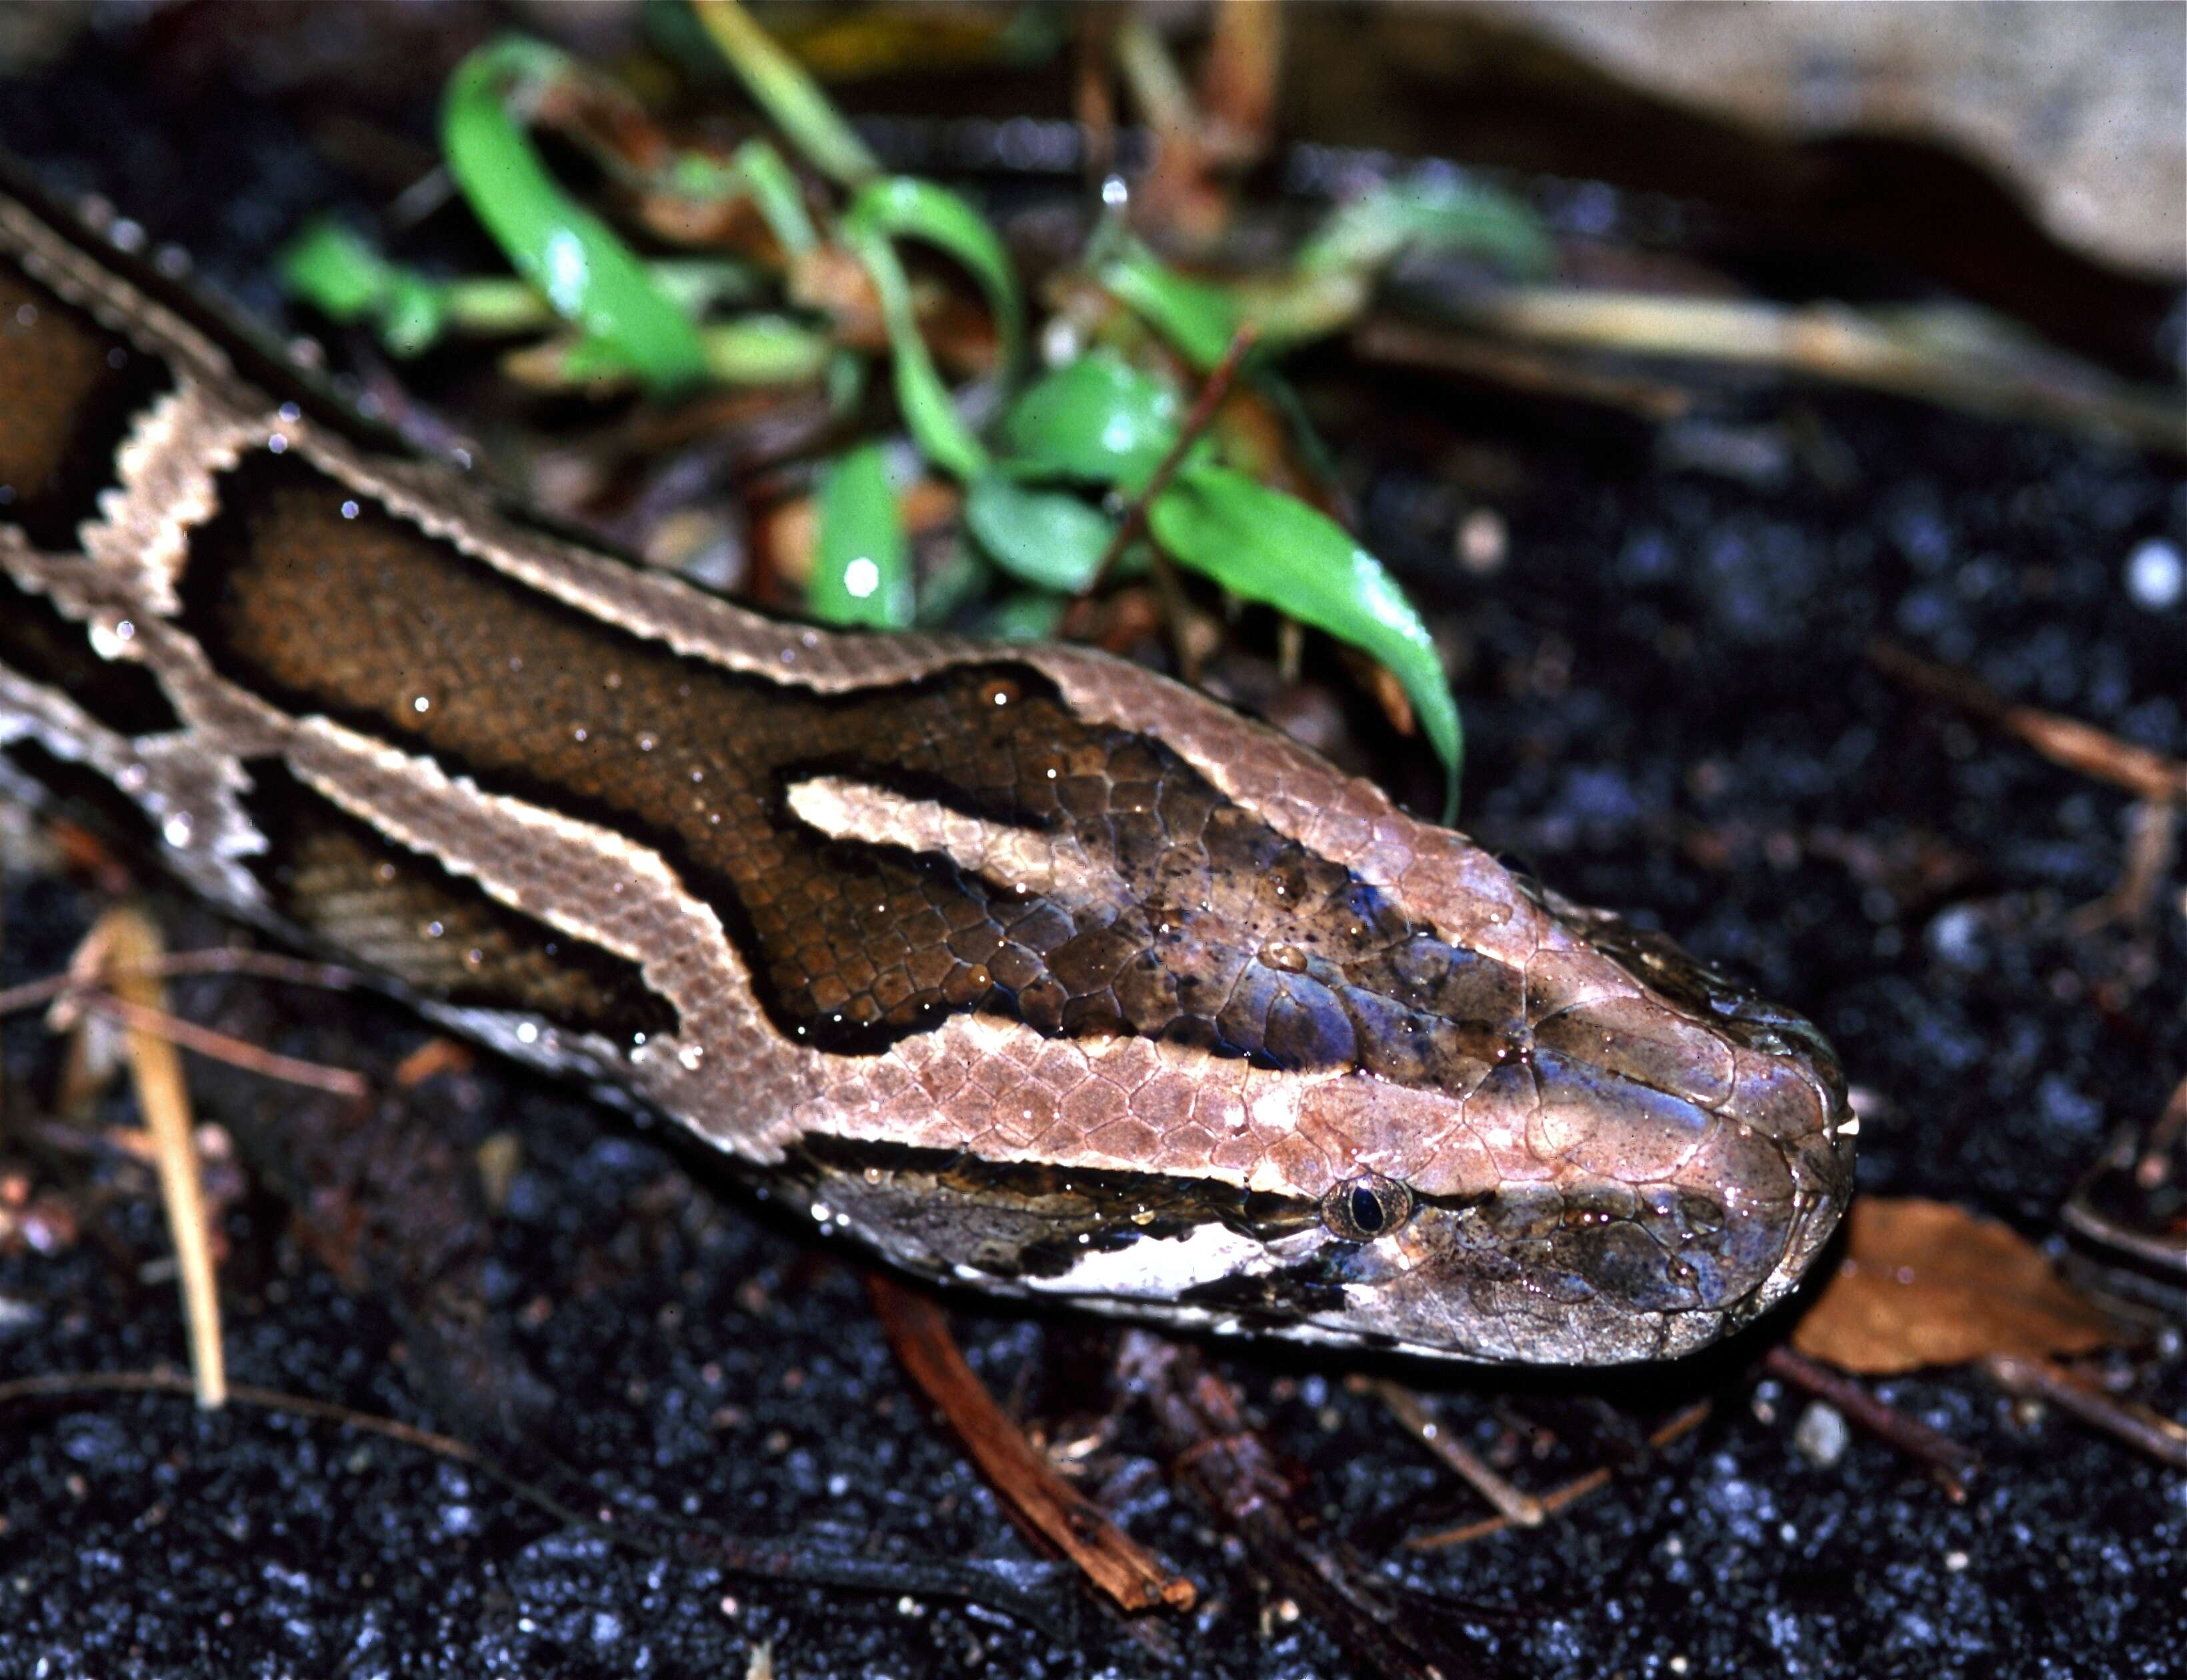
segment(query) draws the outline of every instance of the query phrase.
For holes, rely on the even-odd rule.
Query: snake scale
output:
[[[1678,1356],[1751,1320],[1796,1284],[1847,1205],[1856,1127],[1836,1058],[1810,1025],[1616,917],[1576,907],[1280,736],[1161,677],[1087,650],[829,632],[766,618],[564,534],[494,496],[463,463],[420,458],[365,424],[318,381],[10,172],[0,176],[0,795],[92,813],[197,894],[260,928],[360,964],[440,1021],[512,1056],[656,1109],[727,1153],[764,1191],[919,1275],[1202,1327],[1477,1360],[1593,1364]]]

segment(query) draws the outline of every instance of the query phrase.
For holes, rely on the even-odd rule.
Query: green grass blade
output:
[[[369,242],[330,220],[310,223],[283,250],[278,261],[282,284],[290,293],[341,323],[370,321],[384,346],[394,356],[407,359],[427,350],[451,323],[453,286],[429,280],[386,260]],[[534,301],[535,317],[548,318]]]
[[[815,248],[819,240],[796,177],[778,151],[763,140],[754,139],[743,143],[734,155],[734,166],[766,222],[785,252],[794,256]]]
[[[824,377],[835,351],[831,340],[801,323],[779,315],[748,313],[735,319],[703,329],[701,335],[712,378],[723,385],[742,386],[805,385]]]
[[[749,313],[700,329],[710,378],[722,386],[747,388],[801,385],[817,382],[825,374],[835,350],[831,340],[801,323],[776,314]],[[584,388],[603,395],[628,386],[631,373],[618,351],[599,340],[579,336],[550,355],[534,357],[533,365],[539,376],[555,385]]]
[[[815,616],[832,625],[899,630],[913,622],[914,604],[908,542],[878,447],[869,444],[851,450],[828,468],[818,492],[816,548],[807,603]]]
[[[504,37],[474,52],[458,66],[445,92],[442,142],[452,173],[480,220],[522,277],[540,290],[557,312],[616,353],[655,392],[671,391],[704,379],[707,367],[694,324],[655,286],[638,260],[607,227],[554,183],[515,114],[551,81],[575,73],[575,63],[553,47],[520,37]]]
[[[1125,306],[1144,318],[1201,373],[1210,370],[1220,361],[1245,317],[1239,300],[1225,288],[1183,276],[1165,264],[1134,239],[1096,267],[1098,281]]]
[[[796,177],[775,149],[762,139],[745,141],[727,162],[699,152],[679,152],[654,177],[649,190],[703,205],[718,205],[742,199],[751,200],[784,250],[793,256],[816,247],[819,239]]]
[[[692,320],[701,320],[711,309],[731,305],[747,305],[756,302],[765,289],[762,276],[753,267],[732,258],[666,258],[646,263],[646,271],[656,288]]]
[[[1020,581],[1065,595],[1076,594],[1090,586],[1114,532],[1111,521],[1077,497],[1062,492],[1027,488],[997,473],[974,479],[968,490],[963,510],[965,526],[1000,569]]]
[[[1005,377],[1009,378],[1021,359],[1024,335],[1024,307],[1014,267],[1000,239],[987,219],[962,196],[922,179],[893,176],[869,183],[855,195],[845,219],[897,238],[916,238],[934,245],[959,261],[978,283],[993,317],[1003,350]]]
[[[1188,465],[1148,508],[1149,526],[1155,539],[1179,561],[1239,596],[1268,604],[1368,653],[1397,675],[1447,775],[1446,822],[1454,819],[1463,740],[1456,704],[1434,643],[1415,610],[1388,571],[1341,526],[1307,504],[1223,467]]]
[[[908,277],[885,228],[871,219],[846,215],[840,228],[844,244],[863,264],[875,285],[891,345],[896,393],[907,424],[922,452],[954,476],[968,481],[987,470],[988,452],[955,410],[947,390],[919,333]]]
[[[756,103],[815,167],[843,186],[855,186],[880,173],[880,165],[803,65],[784,50],[735,0],[694,0],[694,10],[714,43]]]
[[[285,289],[335,321],[346,324],[363,319],[378,311],[394,277],[394,268],[371,243],[331,219],[321,217],[306,224],[282,250],[278,259],[278,275]]]
[[[1408,247],[1472,251],[1522,277],[1541,277],[1555,268],[1556,249],[1538,216],[1524,203],[1493,188],[1403,180],[1382,183],[1337,209],[1296,255],[1293,267],[1302,275],[1336,269],[1380,269]]]

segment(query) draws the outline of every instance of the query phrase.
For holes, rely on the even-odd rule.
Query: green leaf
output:
[[[700,330],[710,376],[716,384],[734,387],[796,385],[816,382],[824,375],[835,351],[831,340],[801,323],[775,314],[749,313]],[[627,385],[631,373],[618,348],[599,340],[580,336],[551,354],[531,356],[537,374],[557,384],[590,388],[598,394]]]
[[[485,337],[534,331],[554,325],[557,317],[535,288],[520,279],[484,278],[437,282],[385,259],[368,241],[329,222],[309,226],[281,254],[281,276],[290,292],[343,323],[371,318],[384,345],[398,357],[419,355],[447,332]],[[700,330],[712,377],[727,385],[801,383],[818,376],[830,346],[811,330],[776,316],[749,316]],[[747,296],[756,283],[749,269],[737,263],[710,259],[662,261],[646,269],[661,294],[695,316],[716,303]],[[543,354],[527,352],[536,371],[569,384],[613,386],[628,383],[633,373],[621,346],[580,334]]]
[[[829,624],[897,630],[913,622],[914,604],[907,540],[878,447],[869,444],[851,450],[828,468],[818,497],[818,533],[807,604],[815,615]]]
[[[717,48],[759,105],[816,168],[842,185],[855,185],[880,173],[879,163],[801,64],[790,54],[734,0],[694,0],[694,9]]]
[[[558,80],[579,73],[574,61],[545,42],[506,36],[474,52],[458,66],[446,91],[441,138],[451,171],[481,222],[524,278],[541,291],[556,312],[610,348],[655,391],[670,391],[706,378],[706,357],[694,324],[653,283],[641,262],[604,223],[564,193],[549,175],[515,115]]]
[[[345,323],[358,321],[377,311],[394,276],[392,267],[370,242],[329,218],[312,220],[282,249],[277,261],[284,288],[333,320]]]
[[[1552,270],[1556,250],[1538,216],[1523,202],[1491,188],[1415,181],[1382,183],[1336,210],[1297,254],[1294,267],[1303,274],[1336,269],[1376,269],[1388,263],[1408,246],[1475,251],[1520,275],[1539,276]]]
[[[556,317],[539,294],[523,280],[513,278],[475,277],[439,284],[401,272],[400,278],[438,292],[448,329],[472,335],[492,336],[542,330],[555,324]]]
[[[896,392],[908,426],[922,452],[958,479],[969,480],[987,470],[987,452],[956,411],[947,388],[919,331],[908,279],[885,231],[870,221],[846,215],[840,228],[844,244],[866,268],[875,286],[891,346]]]
[[[1111,521],[1077,497],[1065,492],[1027,488],[997,473],[973,480],[963,506],[965,526],[1002,570],[1020,581],[1066,595],[1082,592],[1094,582],[1113,533]]]
[[[1434,643],[1414,609],[1386,570],[1341,526],[1305,503],[1219,465],[1186,466],[1148,508],[1149,529],[1176,559],[1238,595],[1272,605],[1289,615],[1321,628],[1371,655],[1397,675],[1448,775],[1445,822],[1454,818],[1463,742],[1456,704]]]
[[[827,336],[799,322],[778,315],[750,313],[701,331],[711,375],[721,384],[744,386],[801,385],[821,379],[828,371],[835,348]]]
[[[1042,377],[1019,396],[999,420],[997,435],[1014,469],[1037,476],[1061,476],[1136,491],[1144,485],[1175,441],[1183,405],[1177,394],[1160,380],[1134,368],[1113,351],[1096,350]]]
[[[755,301],[762,289],[761,277],[751,266],[729,258],[668,258],[645,264],[647,273],[660,292],[694,322],[717,306]]]
[[[1099,284],[1149,323],[1201,373],[1212,369],[1224,354],[1246,315],[1239,300],[1227,289],[1178,274],[1134,239],[1096,267]]]
[[[753,139],[743,143],[734,155],[734,165],[767,224],[785,252],[794,256],[813,249],[819,241],[796,177],[777,150],[763,140]]]
[[[340,323],[371,320],[384,346],[395,356],[408,358],[427,349],[450,323],[457,288],[427,279],[386,260],[368,240],[330,221],[322,220],[308,225],[280,254],[281,280],[290,292]],[[534,323],[545,317],[533,300]]]
[[[391,274],[390,285],[379,310],[378,332],[383,344],[394,356],[405,358],[424,353],[451,323],[451,290],[402,272]]]
[[[1005,378],[1009,377],[1021,358],[1024,334],[1024,312],[1015,270],[998,234],[981,213],[962,196],[922,179],[892,176],[869,183],[854,196],[844,220],[863,229],[876,229],[893,238],[913,237],[931,244],[961,262],[979,284],[994,318],[1003,351]]]

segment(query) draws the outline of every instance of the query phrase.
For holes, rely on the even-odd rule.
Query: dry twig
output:
[[[1667,382],[1603,373],[1575,366],[1555,356],[1465,334],[1436,329],[1394,317],[1380,317],[1362,323],[1349,336],[1353,354],[1369,362],[1448,374],[1521,393],[1616,410],[1650,424],[1665,424],[1684,417],[1694,407],[1693,394]]]
[[[1467,1543],[1515,1525],[1515,1518],[1501,1514],[1440,1531],[1409,1537],[1403,1542],[1408,1549],[1416,1551],[1433,1550]],[[1541,1496],[1530,1496],[1545,1517],[1562,1511],[1611,1483],[1618,1471],[1604,1464]],[[1660,1450],[1700,1426],[1712,1413],[1712,1403],[1703,1399],[1682,1408],[1646,1437],[1650,1448]]]
[[[576,1484],[566,1501],[458,1438],[320,1399],[240,1385],[228,1395],[234,1402],[363,1430],[430,1452],[488,1476],[559,1523],[586,1531],[632,1551],[762,1578],[895,1593],[921,1592],[983,1604],[1064,1639],[1070,1627],[1036,1586],[981,1565],[827,1555],[813,1548],[745,1540],[739,1536],[664,1520],[649,1513],[608,1503],[591,1486]],[[23,1402],[101,1392],[190,1395],[191,1385],[171,1373],[157,1371],[47,1374],[0,1383],[0,1407]]]
[[[125,976],[170,977],[184,975],[216,973],[244,975],[300,985],[346,991],[357,984],[357,977],[351,969],[337,965],[306,961],[267,952],[225,947],[167,953],[145,963],[108,963],[102,970],[110,984]],[[0,991],[0,1017],[48,1002],[85,983],[83,975],[65,972]]]
[[[462,1441],[382,1416],[363,1413],[334,1402],[239,1384],[228,1390],[228,1398],[235,1403],[341,1424],[413,1446],[460,1464],[479,1467],[515,1486],[514,1481]],[[193,1394],[194,1386],[166,1371],[47,1374],[0,1382],[0,1407],[21,1401],[98,1392]]]
[[[1131,1389],[1148,1403],[1175,1472],[1219,1524],[1239,1537],[1260,1569],[1330,1631],[1357,1660],[1394,1680],[1459,1680],[1477,1672],[1464,1651],[1423,1618],[1399,1614],[1391,1587],[1340,1539],[1315,1531],[1312,1521],[1295,1514],[1292,1481],[1265,1441],[1245,1422],[1241,1398],[1230,1385],[1206,1367],[1195,1351],[1135,1329],[1124,1336],[1119,1364]]]
[[[1138,1612],[1164,1605],[1180,1610],[1192,1607],[1198,1589],[1119,1530],[1098,1507],[1064,1481],[998,1405],[964,1359],[949,1333],[944,1314],[931,1299],[876,1272],[869,1274],[869,1289],[894,1351],[929,1398],[939,1407],[988,1481],[1020,1520],[1073,1560],[1092,1582],[1126,1612]]]
[[[2162,1273],[2187,1273],[2187,1230],[2158,1201],[2187,1166],[2187,1078],[2181,1079],[2146,1133],[2137,1138],[2132,1127],[2124,1128],[2077,1184],[2061,1209],[2063,1224],[2087,1239]]]
[[[1883,1402],[1855,1380],[1781,1344],[1770,1349],[1762,1363],[1770,1374],[1825,1402],[1859,1425],[1926,1467],[1954,1504],[1965,1502],[1969,1482],[1980,1469],[1980,1458],[1970,1449]]]
[[[170,1235],[176,1250],[195,1396],[200,1407],[215,1410],[226,1403],[228,1393],[213,1252],[187,1088],[174,1041],[154,1025],[175,1025],[166,1012],[162,983],[145,974],[121,972],[111,980],[120,996],[112,999],[126,1026],[127,1058],[139,1108],[152,1137]],[[140,911],[120,906],[104,913],[87,937],[79,960],[139,969],[165,954],[158,928]]]
[[[1542,1499],[1515,1486],[1468,1447],[1429,1412],[1415,1392],[1390,1379],[1375,1379],[1369,1387],[1414,1438],[1458,1476],[1470,1486],[1512,1524],[1527,1528],[1539,1525],[1547,1514]]]
[[[1978,720],[2011,733],[2061,767],[2118,786],[2145,801],[2172,805],[2187,801],[2187,763],[2134,744],[2078,720],[2010,701],[1970,675],[1926,660],[1886,640],[1869,643],[1869,659],[1881,672],[1916,692],[1958,707]]]
[[[228,1034],[178,1018],[163,1009],[149,1007],[128,997],[94,992],[79,994],[84,1008],[118,1020],[131,1035],[145,1035],[268,1078],[325,1091],[338,1096],[361,1098],[369,1091],[366,1078],[353,1070],[331,1067],[271,1052]]]
[[[2028,343],[1987,317],[1965,309],[1859,310],[1837,302],[1792,306],[1757,301],[1543,287],[1515,287],[1465,301],[1457,312],[1467,323],[1522,342],[1632,355],[1766,367],[1978,412],[2111,430],[2148,448],[2187,454],[2187,430],[2175,392],[2130,384],[2068,355]]]
[[[1148,508],[1167,489],[1192,446],[1208,428],[1229,391],[1242,361],[1255,343],[1258,329],[1249,321],[1240,325],[1223,354],[1205,379],[1174,440],[1143,488],[1127,507],[1082,594],[1094,593],[1144,526]]]
[[[2128,837],[2126,862],[2117,881],[2105,894],[2074,910],[2067,923],[2072,931],[2086,936],[2113,925],[2139,927],[2147,924],[2177,856],[2183,806],[2177,802],[2138,799],[2127,812]]]
[[[2013,1396],[2049,1402],[2172,1469],[2187,1472],[2187,1428],[2143,1405],[2118,1400],[2076,1373],[2054,1362],[1999,1354],[1981,1361],[1981,1368],[1997,1385]]]
[[[69,971],[0,991],[0,1016],[52,1001],[55,1027],[65,1027],[77,1009],[87,1009],[116,1020],[133,1033],[143,1033],[267,1077],[353,1098],[362,1098],[368,1088],[362,1075],[286,1056],[186,1020],[142,1000],[160,995],[160,978],[203,972],[246,974],[295,984],[345,990],[357,982],[353,972],[336,965],[311,963],[267,953],[219,948],[118,959],[87,938],[84,949],[92,958],[74,963]],[[108,989],[100,989],[94,980],[103,978]]]

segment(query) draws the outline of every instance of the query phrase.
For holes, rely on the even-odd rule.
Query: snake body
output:
[[[765,618],[565,535],[493,497],[457,463],[419,458],[366,425],[312,379],[34,192],[0,177],[0,792],[92,810],[156,854],[174,879],[240,918],[363,965],[439,1020],[510,1055],[638,1099],[727,1151],[765,1190],[919,1274],[1198,1325],[1488,1361],[1599,1363],[1683,1354],[1750,1320],[1792,1287],[1836,1223],[1850,1190],[1853,1125],[1836,1059],[1812,1026],[1618,919],[1571,905],[1283,737],[1155,675],[1082,649],[827,633]]]

